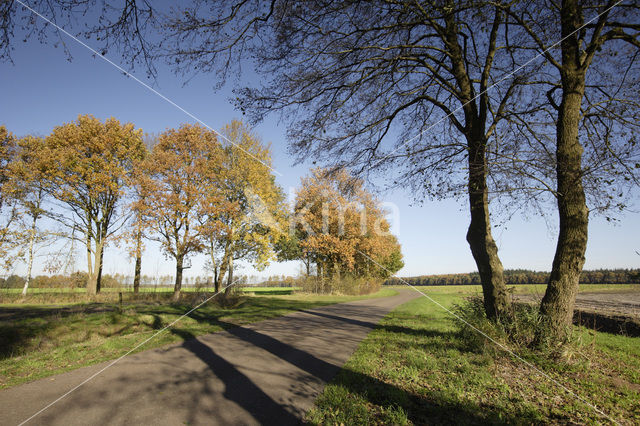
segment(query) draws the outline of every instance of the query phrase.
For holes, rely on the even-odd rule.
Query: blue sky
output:
[[[57,125],[74,120],[80,114],[92,114],[102,119],[113,116],[124,122],[131,122],[146,132],[158,132],[194,120],[87,50],[70,39],[64,39],[74,58],[69,62],[62,49],[32,41],[24,43],[17,36],[13,58],[14,64],[0,62],[0,123],[19,136],[31,133],[46,135]],[[402,246],[406,267],[398,273],[402,276],[472,271],[476,269],[465,238],[468,216],[466,204],[452,200],[425,203],[420,206],[412,206],[413,200],[410,194],[398,191],[382,195],[383,200],[393,203],[399,208],[398,226],[394,230]],[[524,219],[518,214],[502,228],[494,230],[504,267],[549,270],[555,246],[555,213],[551,212],[551,227],[539,218]],[[231,91],[227,88],[217,92],[212,89],[216,81],[213,75],[198,76],[184,86],[182,77],[173,75],[169,69],[159,67],[159,75],[155,89],[215,129],[219,129],[234,118],[241,118],[228,101]],[[640,257],[634,251],[640,249],[640,214],[629,212],[622,216],[616,226],[599,217],[592,217],[586,268],[639,267]],[[271,142],[274,155],[274,166],[282,175],[276,179],[288,194],[311,165],[292,166],[293,159],[287,155],[285,130],[273,116],[255,129],[265,142]],[[173,273],[174,263],[164,258],[155,246],[150,245],[143,259],[143,273],[150,275]],[[132,273],[133,264],[124,253],[112,247],[105,256],[105,273]],[[259,275],[295,274],[299,267],[294,261],[282,264],[274,263]],[[200,274],[204,258],[196,258],[186,276]],[[246,267],[241,273],[254,274],[250,267]],[[76,266],[81,269],[85,266],[80,257]],[[145,82],[144,72],[136,73]],[[118,63],[117,56],[109,58]]]

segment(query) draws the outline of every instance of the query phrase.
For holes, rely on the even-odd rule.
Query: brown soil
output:
[[[574,318],[574,323],[601,331],[632,336],[640,336],[640,291],[626,291],[622,292],[594,292],[580,293],[576,299]],[[526,294],[528,295],[514,295],[516,301],[528,303],[540,303],[541,295]]]

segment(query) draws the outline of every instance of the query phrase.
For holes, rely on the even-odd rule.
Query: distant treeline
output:
[[[66,275],[62,274],[52,275],[39,275],[32,278],[29,288],[57,288],[61,289],[76,288],[86,288],[87,273],[81,271]],[[249,277],[239,274],[235,278],[236,285],[266,286],[273,287],[289,287],[296,286],[297,278],[283,275],[273,275],[264,280],[257,277]],[[106,274],[102,276],[102,287],[107,288],[123,288],[133,286],[133,275],[116,274]],[[175,280],[175,275],[148,276],[143,274],[141,278],[141,287],[163,287],[172,286]],[[24,276],[13,274],[6,277],[0,277],[0,289],[17,288],[22,288],[26,281]],[[184,277],[183,281],[185,286],[195,287],[200,286],[213,286],[211,276],[202,275],[196,276]]]
[[[40,275],[32,278],[29,288],[85,288],[87,281],[87,272],[75,272],[68,275],[61,274],[48,276],[46,275]],[[103,288],[113,288],[128,287],[132,286],[134,277],[117,273],[115,274],[104,274],[101,279]],[[175,275],[162,275],[153,277],[145,275],[141,275],[141,286],[172,286],[175,280]],[[0,277],[0,288],[23,288],[25,281],[25,277],[13,274],[5,278]],[[186,286],[212,285],[209,277],[205,276],[196,276],[194,277],[185,277],[183,281]],[[238,275],[237,280],[246,280],[243,276]]]
[[[398,285],[403,284],[403,280],[412,285],[428,286],[449,285],[471,285],[480,284],[480,275],[476,272],[466,273],[435,275],[427,275],[414,277],[400,278],[393,277],[387,280],[383,285]],[[580,277],[580,283],[585,284],[617,284],[640,283],[640,269],[601,269],[597,270],[584,270]],[[547,283],[549,276],[549,272],[533,271],[521,269],[516,269],[512,270],[505,270],[504,273],[507,284],[543,284]]]

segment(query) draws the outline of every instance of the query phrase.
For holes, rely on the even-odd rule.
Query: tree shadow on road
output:
[[[186,341],[181,346],[188,350],[205,363],[225,385],[224,397],[236,403],[245,409],[257,421],[263,424],[277,420],[278,424],[284,425],[299,424],[299,419],[275,401],[241,372],[230,362],[216,353],[213,348],[207,345],[190,333],[176,329],[172,329],[172,333],[178,335]]]
[[[306,351],[249,327],[230,327],[225,331],[248,344],[258,347],[327,383],[333,379],[333,383],[345,389],[351,394],[364,399],[370,404],[395,409],[399,408],[406,413],[407,419],[416,424],[460,424],[483,424],[488,421],[485,415],[465,401],[453,401],[450,395],[445,395],[438,392],[412,393],[374,377],[346,368],[341,368]],[[298,417],[292,418],[288,412],[234,367],[231,360],[226,360],[215,353],[215,349],[196,338],[187,341],[182,345],[208,364],[214,374],[224,382],[226,387],[225,396],[240,405],[262,423],[268,419],[279,418],[278,424],[301,422]],[[366,416],[361,418],[356,415],[348,417],[350,423],[366,423],[377,420]],[[372,328],[372,323],[336,317],[346,323]],[[520,417],[505,417],[499,423],[518,423]],[[407,327],[401,330],[396,326],[394,332],[420,332]],[[318,316],[334,318],[334,315],[316,312],[307,312]],[[174,329],[174,332],[186,339],[193,337]],[[443,337],[449,337],[448,333],[444,332]]]

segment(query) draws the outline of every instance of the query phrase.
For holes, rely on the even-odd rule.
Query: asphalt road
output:
[[[325,385],[340,369],[357,347],[383,316],[395,307],[418,296],[412,290],[400,290],[397,296],[345,303],[299,312],[246,326],[198,337],[183,335],[187,341],[146,351],[125,358],[30,420],[27,424],[66,425],[133,424],[171,425],[198,424],[272,424],[283,425],[299,423]],[[0,425],[19,424],[109,363],[103,363],[0,391]]]

